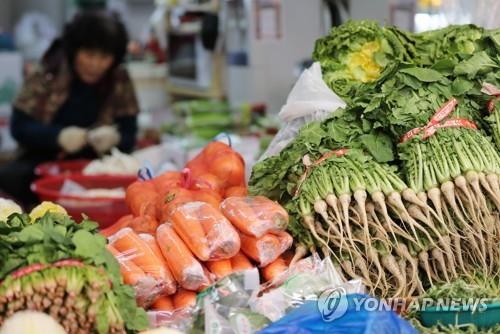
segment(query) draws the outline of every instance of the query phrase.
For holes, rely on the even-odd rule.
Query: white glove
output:
[[[101,154],[108,152],[112,148],[116,146],[120,141],[120,135],[115,126],[102,126],[90,131],[89,130],[88,139],[89,142],[96,152]]]
[[[65,128],[60,131],[58,138],[58,143],[65,152],[70,153],[74,153],[80,151],[87,143],[87,131],[82,128],[74,126],[70,126]]]

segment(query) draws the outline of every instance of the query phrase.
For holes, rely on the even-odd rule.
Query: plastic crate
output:
[[[95,175],[91,176],[74,174],[68,175],[50,176],[39,179],[32,184],[32,191],[36,193],[41,201],[51,201],[63,206],[76,221],[80,221],[83,213],[84,214],[99,224],[100,228],[105,228],[111,225],[124,215],[128,214],[129,210],[123,198],[92,197],[92,198],[61,194],[60,191],[65,181],[69,179],[88,189],[97,188],[111,189],[121,187],[125,188],[137,179],[135,176],[121,176]]]

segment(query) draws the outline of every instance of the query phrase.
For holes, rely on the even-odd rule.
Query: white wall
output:
[[[363,19],[371,19],[378,20],[382,24],[389,23],[389,8],[390,0],[350,0],[350,10],[351,18],[356,20]]]

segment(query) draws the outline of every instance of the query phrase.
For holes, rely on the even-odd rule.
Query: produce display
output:
[[[293,239],[285,230],[288,224],[288,212],[277,203],[263,196],[248,197],[245,182],[244,161],[230,146],[220,142],[212,142],[205,147],[200,154],[187,163],[183,172],[167,172],[147,180],[140,180],[130,185],[126,191],[126,201],[132,214],[123,217],[113,225],[100,232],[109,239],[108,249],[117,258],[125,282],[134,288],[138,304],[152,312],[168,313],[172,319],[195,306],[197,294],[216,282],[234,273],[261,267],[264,280],[271,281],[287,271],[293,256],[285,256],[285,252],[292,247]],[[295,261],[299,260],[301,256],[296,256]]]
[[[407,33],[394,27],[385,28],[368,21],[349,21],[316,42],[313,58],[321,64],[324,80],[347,104],[346,109],[334,111],[329,119],[304,126],[298,136],[280,154],[266,159],[254,166],[250,184],[250,194],[267,196],[283,204],[290,214],[289,229],[295,240],[307,248],[320,249],[332,258],[347,277],[361,277],[371,293],[379,296],[404,297],[423,294],[432,285],[469,277],[474,271],[490,276],[500,271],[500,225],[499,150],[489,135],[495,137],[495,112],[491,113],[486,106],[496,104],[494,87],[498,87],[500,79],[499,32],[486,30],[472,25],[455,26],[420,34]],[[483,93],[485,83],[490,84],[488,94]]]
[[[133,289],[123,283],[118,264],[112,255],[107,251],[105,238],[97,234],[97,224],[85,219],[79,225],[66,215],[64,209],[52,203],[46,202],[33,210],[30,215],[21,213],[13,213],[5,220],[0,221],[0,250],[1,254],[0,262],[0,325],[6,322],[6,328],[15,328],[20,325],[21,319],[17,312],[27,310],[42,312],[48,314],[60,324],[67,333],[126,333],[146,329],[148,324],[145,312],[136,306]],[[55,325],[49,332],[57,333]]]

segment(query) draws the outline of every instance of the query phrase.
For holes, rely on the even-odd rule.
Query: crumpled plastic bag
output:
[[[279,114],[280,119],[285,122],[265,152],[261,157],[260,160],[279,154],[297,135],[300,129],[305,125],[311,122],[324,120],[332,113],[338,109],[346,106],[345,102],[338,96],[327,86],[322,77],[321,67],[319,62],[315,62],[309,69],[304,70],[289,94],[286,104],[282,108]]]

